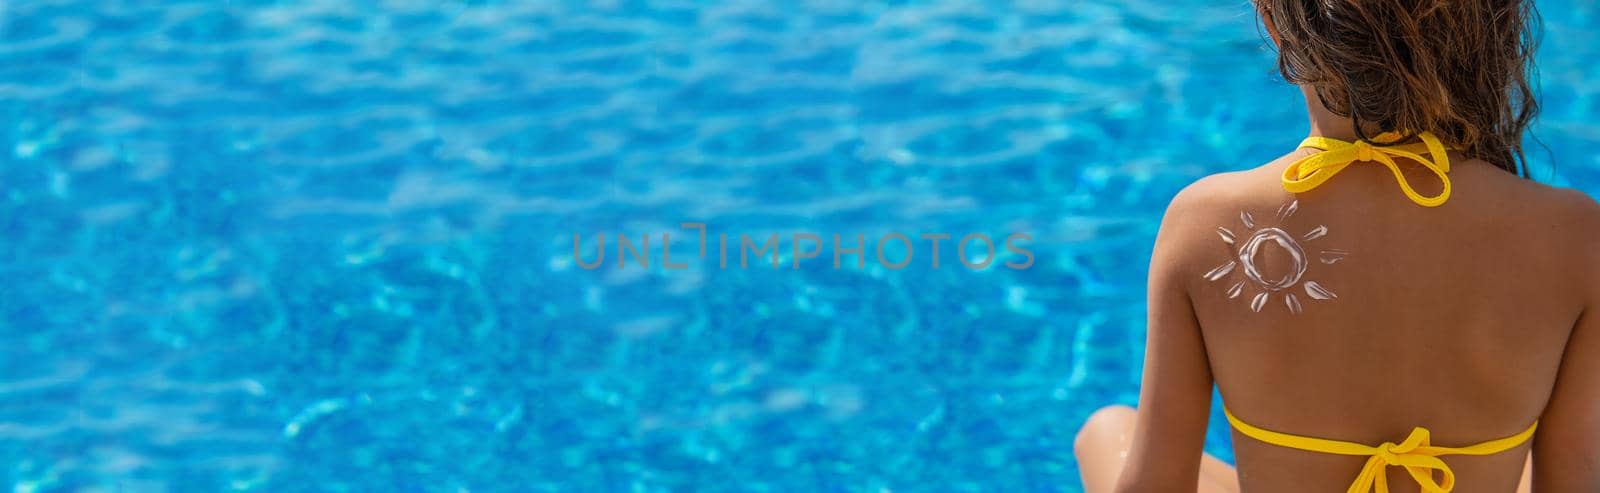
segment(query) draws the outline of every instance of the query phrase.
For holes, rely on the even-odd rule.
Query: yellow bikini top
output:
[[[1453,472],[1438,456],[1447,455],[1490,455],[1514,448],[1525,442],[1534,434],[1538,423],[1534,423],[1525,430],[1515,435],[1464,447],[1442,447],[1430,445],[1430,431],[1423,427],[1415,427],[1408,437],[1399,444],[1387,442],[1377,446],[1285,434],[1258,428],[1241,421],[1228,410],[1224,409],[1228,421],[1239,432],[1256,440],[1275,445],[1307,451],[1342,455],[1365,456],[1370,457],[1346,493],[1388,493],[1386,466],[1403,466],[1425,493],[1449,493],[1453,488],[1455,480]],[[1435,471],[1442,475],[1441,481],[1434,481]]]
[[[1284,170],[1282,180],[1285,190],[1294,193],[1302,193],[1316,188],[1350,165],[1357,162],[1377,162],[1385,165],[1392,171],[1404,193],[1415,203],[1429,207],[1435,207],[1447,201],[1451,192],[1451,183],[1447,174],[1450,167],[1446,146],[1431,132],[1422,132],[1417,135],[1421,142],[1398,145],[1373,145],[1363,141],[1350,142],[1324,137],[1308,137],[1299,147],[1319,149],[1323,151],[1295,161]],[[1443,189],[1438,195],[1430,197],[1421,195],[1411,187],[1394,158],[1404,158],[1417,162],[1436,174],[1443,184]],[[1393,131],[1378,135],[1377,142],[1393,142],[1402,137]],[[1422,156],[1425,151],[1430,157]]]
[[[1256,440],[1279,446],[1314,452],[1369,457],[1364,467],[1348,489],[1347,493],[1388,493],[1386,466],[1403,466],[1425,493],[1449,493],[1453,488],[1455,480],[1453,472],[1438,456],[1447,455],[1491,455],[1519,446],[1535,433],[1537,421],[1519,434],[1464,447],[1437,447],[1430,443],[1431,432],[1423,427],[1417,427],[1399,444],[1387,442],[1377,446],[1293,435],[1261,429],[1245,423],[1224,408],[1228,421],[1239,432]],[[1285,169],[1282,180],[1286,191],[1300,193],[1314,189],[1353,163],[1370,161],[1384,164],[1393,172],[1403,192],[1414,202],[1422,206],[1435,207],[1447,201],[1451,191],[1451,183],[1447,175],[1450,166],[1447,154],[1448,149],[1433,133],[1418,133],[1419,143],[1375,146],[1366,142],[1349,142],[1323,137],[1312,137],[1304,140],[1300,147],[1324,150],[1296,161]],[[1394,158],[1410,159],[1433,171],[1443,183],[1443,189],[1438,195],[1430,197],[1416,193],[1404,176]],[[1402,136],[1393,132],[1380,135],[1375,141],[1392,143]],[[1435,482],[1435,473],[1440,474],[1440,480]]]

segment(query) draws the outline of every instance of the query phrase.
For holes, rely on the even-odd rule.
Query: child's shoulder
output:
[[[1170,220],[1188,220],[1236,215],[1240,212],[1262,207],[1278,207],[1286,200],[1291,200],[1293,195],[1283,190],[1281,183],[1281,165],[1275,161],[1252,169],[1218,173],[1199,178],[1182,189],[1174,197],[1168,207],[1167,216]]]

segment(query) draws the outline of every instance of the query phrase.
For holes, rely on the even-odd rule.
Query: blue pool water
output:
[[[0,492],[315,491],[939,492],[948,491],[1079,491],[1070,440],[1085,416],[1100,404],[1134,402],[1142,343],[1144,264],[1162,207],[1180,187],[1202,174],[1250,166],[1283,152],[1304,133],[1297,92],[1280,82],[1244,1],[667,1],[0,1],[0,447]],[[939,270],[922,257],[904,269],[831,267],[828,255],[783,267],[723,268],[698,254],[681,222],[706,222],[712,236],[810,231],[823,235],[1029,233],[1032,267],[965,269],[946,242]],[[1600,193],[1599,8],[1579,0],[1552,0],[1541,58],[1545,111],[1533,156],[1541,179]],[[605,266],[589,271],[573,259],[573,235],[672,233],[675,269]],[[1228,458],[1225,433],[1215,422],[1208,449]]]

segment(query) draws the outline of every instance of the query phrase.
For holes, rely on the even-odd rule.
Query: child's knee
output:
[[[1128,433],[1134,424],[1136,413],[1134,408],[1124,405],[1111,405],[1098,410],[1088,418],[1075,438],[1075,450],[1080,451],[1094,442],[1118,438]]]

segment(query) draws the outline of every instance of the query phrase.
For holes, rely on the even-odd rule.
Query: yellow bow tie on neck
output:
[[[1350,142],[1324,137],[1308,137],[1299,147],[1319,149],[1324,151],[1300,159],[1290,164],[1284,171],[1282,180],[1285,190],[1294,193],[1302,193],[1316,188],[1350,165],[1357,162],[1377,162],[1383,164],[1392,171],[1404,193],[1415,203],[1429,207],[1435,207],[1447,201],[1451,192],[1451,183],[1447,174],[1450,168],[1446,147],[1433,133],[1423,132],[1417,135],[1421,142],[1401,145],[1373,145],[1363,141]],[[1436,174],[1444,186],[1437,196],[1424,196],[1415,191],[1394,159],[1403,158],[1417,162]],[[1391,132],[1378,135],[1378,142],[1391,142],[1400,138],[1399,134]],[[1424,151],[1429,157],[1423,156]]]

